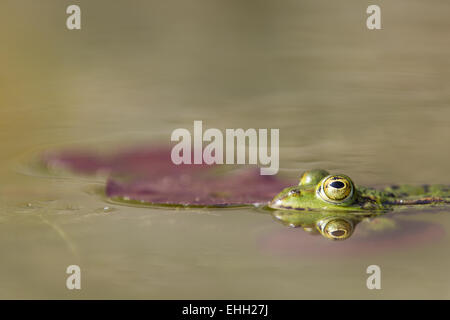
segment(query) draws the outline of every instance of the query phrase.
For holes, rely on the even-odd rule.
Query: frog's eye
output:
[[[318,187],[317,192],[318,196],[324,201],[336,204],[344,203],[348,199],[352,198],[354,191],[354,187],[352,182],[349,177],[342,175],[329,175],[323,179],[321,183]]]
[[[328,219],[325,219],[318,221],[317,228],[322,235],[328,239],[333,240],[344,240],[348,238],[352,235],[354,228],[353,222],[347,219],[341,218],[332,218]]]

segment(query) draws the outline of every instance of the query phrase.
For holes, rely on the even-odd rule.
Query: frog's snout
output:
[[[348,238],[352,235],[354,228],[353,222],[347,219],[341,218],[329,218],[325,219],[317,221],[317,228],[322,235],[328,239],[333,240],[344,240]]]

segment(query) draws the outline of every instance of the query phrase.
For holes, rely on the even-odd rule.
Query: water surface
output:
[[[193,120],[202,120],[207,128],[280,128],[281,173],[295,178],[304,169],[319,167],[350,175],[357,184],[370,185],[440,183],[449,184],[450,86],[449,1],[434,1],[432,5],[419,0],[381,2],[383,30],[370,31],[365,28],[365,10],[370,3],[365,1],[205,1],[114,1],[79,1],[82,11],[82,31],[65,30],[65,4],[60,1],[3,1],[1,2],[0,100],[0,298],[267,298],[271,299],[326,298],[450,298],[449,266],[450,216],[448,210],[406,213],[397,219],[422,222],[425,230],[438,230],[398,245],[398,240],[373,239],[370,245],[358,243],[358,231],[348,241],[336,243],[279,224],[267,212],[250,208],[228,210],[214,209],[180,210],[123,206],[109,202],[97,192],[104,184],[104,177],[77,177],[67,173],[51,174],[35,169],[35,159],[40,152],[78,146],[113,152],[132,145],[169,144],[172,130],[183,127],[192,130]],[[76,292],[65,289],[65,268],[72,263],[82,268],[82,290]],[[365,269],[374,263],[382,268],[382,291],[367,290]]]

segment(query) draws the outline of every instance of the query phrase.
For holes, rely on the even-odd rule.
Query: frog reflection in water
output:
[[[405,206],[418,205],[422,207],[427,205],[450,204],[450,187],[439,185],[415,187],[406,185],[389,187],[383,190],[379,190],[363,187],[356,187],[351,179],[347,176],[342,174],[330,175],[326,170],[316,169],[303,173],[299,185],[286,188],[281,192],[269,203],[269,207],[277,210],[272,212],[273,216],[290,226],[297,227],[301,226],[308,232],[320,232],[324,237],[334,240],[343,240],[350,237],[359,222],[370,217],[378,216],[388,211]],[[388,227],[392,225],[387,218],[380,220]]]

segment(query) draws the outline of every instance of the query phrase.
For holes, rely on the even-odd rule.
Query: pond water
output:
[[[357,184],[375,186],[404,183],[417,184],[450,184],[449,158],[450,118],[450,2],[442,0],[431,4],[416,0],[380,1],[383,30],[368,31],[365,25],[367,1],[223,1],[124,1],[78,1],[82,11],[82,30],[68,31],[65,26],[67,4],[60,1],[2,1],[0,13],[2,46],[0,64],[0,298],[136,298],[185,299],[416,298],[450,298],[450,281],[447,274],[450,267],[450,209],[405,212],[392,218],[405,227],[397,236],[378,236],[362,242],[362,227],[350,239],[336,243],[278,223],[268,212],[252,208],[179,210],[128,206],[110,202],[100,194],[106,177],[75,176],[65,172],[55,174],[36,169],[36,159],[41,152],[69,148],[86,148],[112,152],[137,145],[170,144],[170,133],[178,127],[192,130],[193,120],[201,120],[207,128],[278,128],[280,132],[280,174],[296,178],[302,170],[319,167],[348,174]],[[66,290],[66,267],[75,264],[82,268],[82,290]],[[366,289],[366,267],[377,264],[382,270],[382,290]]]

